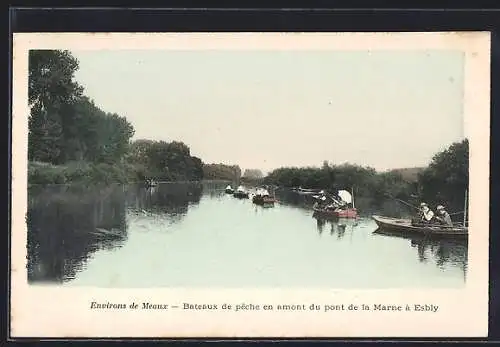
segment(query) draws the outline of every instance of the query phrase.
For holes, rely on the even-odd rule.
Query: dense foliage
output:
[[[249,179],[260,179],[264,177],[264,176],[261,170],[257,169],[246,169],[242,177]]]
[[[461,211],[464,205],[465,193],[468,186],[468,141],[464,140],[460,143],[455,143],[445,150],[435,155],[428,167],[422,169],[418,168],[413,169],[393,170],[386,172],[377,172],[373,168],[350,164],[332,165],[325,161],[321,167],[287,167],[274,170],[263,180],[267,183],[280,186],[323,189],[334,191],[341,189],[353,189],[355,195],[359,197],[368,197],[376,204],[382,204],[385,199],[399,199],[416,204],[423,199],[432,205],[445,204],[450,211]]]
[[[32,50],[29,54],[29,104],[30,108],[28,146],[29,174],[29,182],[41,184],[74,182],[78,181],[102,183],[136,181],[150,176],[160,180],[201,180],[203,176],[203,162],[198,158],[190,155],[190,148],[181,142],[172,142],[140,140],[130,143],[134,133],[134,128],[124,117],[101,110],[93,101],[84,95],[84,90],[74,79],[74,75],[78,68],[78,62],[68,51],[52,50]]]
[[[203,168],[204,174],[204,179],[220,180],[239,181],[241,177],[241,168],[237,165],[227,165],[219,163],[220,164],[205,164]]]
[[[465,194],[469,184],[469,144],[467,139],[459,143],[454,143],[445,150],[436,154],[429,165],[419,176],[419,195],[428,202],[435,204],[447,204],[449,209],[457,211],[463,209],[464,206]]]

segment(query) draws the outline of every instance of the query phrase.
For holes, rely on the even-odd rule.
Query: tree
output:
[[[469,141],[466,139],[461,142],[454,143],[445,150],[436,154],[427,168],[420,173],[418,182],[420,189],[420,194],[421,198],[432,204],[440,204],[447,205],[448,209],[458,211],[462,210],[465,202],[465,192],[468,188],[469,182]]]
[[[30,50],[29,55],[29,76],[28,95],[30,110],[28,141],[29,145],[28,156],[30,160],[36,160],[57,163],[61,163],[61,148],[64,144],[62,124],[67,113],[62,110],[65,105],[75,102],[82,94],[83,88],[73,81],[75,71],[78,69],[78,62],[68,51],[50,50]]]
[[[263,177],[261,170],[257,169],[246,169],[244,172],[243,177],[251,179],[259,179]]]

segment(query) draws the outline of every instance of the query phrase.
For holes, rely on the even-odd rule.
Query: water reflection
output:
[[[349,235],[353,236],[352,235],[358,225],[358,220],[352,219],[347,219],[339,218],[335,219],[327,218],[323,218],[313,215],[315,217],[317,229],[320,236],[325,230],[326,227],[330,235],[336,235],[338,239],[342,239],[346,234],[346,230]]]
[[[149,217],[153,214],[160,214],[169,218],[171,222],[178,222],[187,214],[189,206],[198,204],[203,191],[203,185],[196,184],[161,184],[155,187],[147,188],[140,186],[110,186],[103,188],[97,187],[69,186],[33,187],[28,190],[28,210],[26,218],[28,231],[27,249],[28,253],[27,266],[29,282],[64,282],[73,279],[77,272],[81,271],[92,254],[99,250],[110,250],[122,246],[127,238],[127,213],[134,215],[145,215]]]
[[[408,240],[410,247],[416,250],[417,257],[419,262],[424,263],[431,261],[435,263],[438,268],[443,269],[449,266],[458,267],[463,271],[465,277],[467,272],[468,256],[468,242],[460,240],[443,240],[431,239],[424,237],[418,237],[398,236],[386,233],[379,229],[374,234],[390,237],[395,237]]]
[[[52,281],[61,282],[73,278],[92,253],[99,249],[112,249],[121,246],[127,237],[126,210],[125,206],[124,191],[122,187],[109,187],[102,189],[91,189],[84,187],[55,186],[43,189],[33,188],[28,191],[29,204],[26,218],[28,231],[27,247],[28,251],[28,281]]]
[[[461,267],[465,276],[467,260],[467,245],[413,238],[378,237],[372,234],[376,224],[370,218],[350,219],[336,219],[314,218],[310,206],[305,207],[289,204],[281,195],[280,200],[272,209],[256,205],[249,199],[235,199],[224,191],[228,182],[205,182],[201,183],[168,183],[147,189],[140,186],[117,186],[100,188],[64,187],[30,188],[27,220],[28,228],[28,277],[30,282],[39,281],[66,282],[74,279],[71,284],[80,284],[117,287],[210,285],[221,286],[290,285],[364,287],[435,286],[455,286],[462,281]],[[384,270],[396,261],[400,263],[389,272]],[[334,263],[342,263],[343,267],[330,267]],[[418,276],[406,276],[414,271]],[[196,265],[181,266],[188,263]]]

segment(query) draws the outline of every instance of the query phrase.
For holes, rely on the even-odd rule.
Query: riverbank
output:
[[[28,161],[28,183],[42,185],[76,183],[91,184],[104,183],[102,184],[139,182],[141,171],[141,167],[126,163],[111,164],[99,163],[94,163],[82,161],[69,162],[62,165],[55,165],[48,163]]]
[[[143,166],[126,163],[109,164],[101,163],[98,164],[89,162],[81,161],[70,162],[63,165],[54,165],[49,163],[30,161],[28,163],[28,181],[29,185],[39,185],[43,186],[48,185],[78,184],[91,185],[126,184],[140,183],[144,182],[145,169]],[[188,183],[205,181],[214,182],[232,183],[231,179],[215,179],[189,180],[182,179],[176,180],[159,180],[158,183]]]

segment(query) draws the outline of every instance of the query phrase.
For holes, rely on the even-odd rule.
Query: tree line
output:
[[[446,204],[449,209],[456,211],[464,210],[465,193],[468,188],[469,176],[469,144],[467,138],[463,141],[451,144],[447,149],[434,155],[431,161],[427,167],[414,169],[414,175],[408,175],[408,170],[393,170],[385,172],[377,172],[374,168],[352,164],[333,165],[324,160],[322,167],[285,167],[276,169],[268,174],[262,181],[266,184],[288,187],[298,187],[314,189],[325,189],[331,191],[336,191],[340,189],[353,189],[355,195],[359,197],[370,197],[375,203],[390,199],[398,199],[418,205],[418,201],[425,201],[433,205],[440,204]]]

